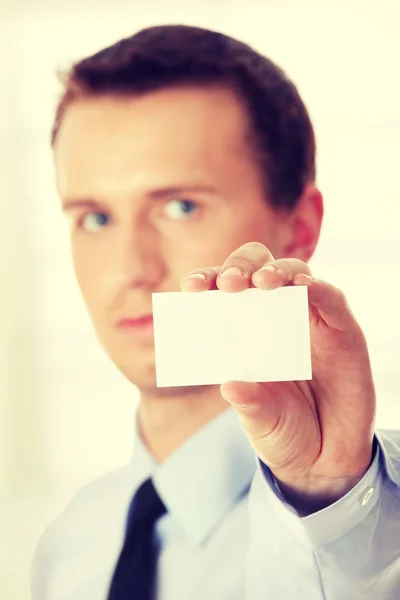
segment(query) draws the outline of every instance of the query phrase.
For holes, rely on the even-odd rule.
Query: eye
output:
[[[166,203],[165,208],[165,212],[169,218],[175,219],[182,220],[189,217],[199,209],[198,203],[191,200],[173,199]]]
[[[107,225],[110,219],[106,213],[100,212],[88,212],[81,218],[79,223],[79,227],[90,233],[95,233],[100,229]]]

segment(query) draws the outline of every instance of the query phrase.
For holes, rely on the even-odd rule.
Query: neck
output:
[[[230,407],[229,404],[220,396],[219,386],[206,386],[194,387],[184,388],[165,388],[161,393],[159,389],[142,392],[138,410],[138,423],[142,439],[153,456],[160,462],[164,460],[198,430]]]

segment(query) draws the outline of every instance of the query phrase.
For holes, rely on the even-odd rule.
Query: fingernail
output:
[[[270,265],[263,266],[263,267],[258,270],[260,271],[262,271],[275,272],[273,273],[277,272],[277,269],[275,265],[270,264]]]
[[[206,276],[202,273],[194,273],[186,276],[185,279],[194,278],[203,279],[201,280],[206,280]]]
[[[219,275],[220,279],[222,277],[242,277],[242,273],[239,268],[235,267],[230,267],[224,271]]]

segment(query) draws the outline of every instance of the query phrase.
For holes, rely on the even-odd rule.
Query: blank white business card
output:
[[[253,382],[287,381],[308,380],[312,378],[308,300],[307,286],[291,286],[270,290],[251,288],[235,294],[221,291],[155,293],[152,297],[153,309],[157,387],[166,387],[221,384],[230,380]]]

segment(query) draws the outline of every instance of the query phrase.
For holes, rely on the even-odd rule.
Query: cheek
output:
[[[243,245],[250,242],[259,242],[268,245],[273,243],[273,234],[269,221],[262,215],[257,218],[250,214],[246,213],[236,215],[227,223],[212,235],[207,236],[207,243],[204,247],[204,256],[208,257],[207,264],[216,265],[221,265],[229,255]]]
[[[258,203],[255,207],[249,205],[248,210],[242,214],[242,218],[234,224],[237,226],[231,229],[230,238],[230,243],[234,250],[247,243],[252,242],[258,242],[264,245],[270,249],[273,254],[276,247],[277,235],[279,228],[277,220],[274,216],[262,203],[260,207]]]
[[[178,282],[190,272],[203,267],[210,267],[222,265],[230,254],[244,244],[251,241],[258,241],[254,233],[254,228],[244,228],[242,225],[235,228],[231,227],[224,227],[216,231],[210,230],[187,243],[184,247],[180,245],[171,245],[169,249],[165,248],[164,256],[170,277],[174,282]]]
[[[86,301],[90,291],[93,286],[93,272],[92,270],[85,260],[75,254],[73,257],[73,265],[76,278],[78,284],[81,292]]]
[[[73,266],[77,282],[84,300],[86,304],[90,307],[94,304],[93,300],[96,299],[97,304],[99,300],[104,294],[104,289],[106,286],[106,277],[103,271],[103,262],[95,258],[92,253],[85,252],[79,246],[72,244],[72,254]]]

